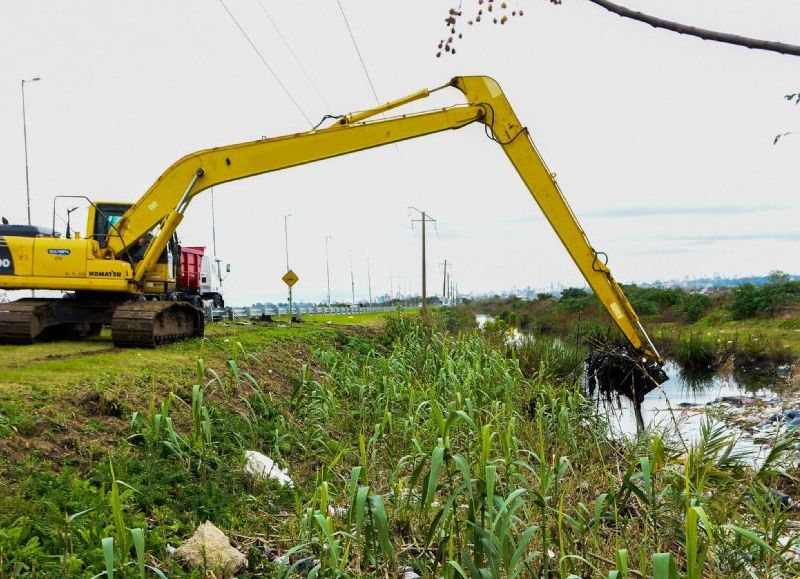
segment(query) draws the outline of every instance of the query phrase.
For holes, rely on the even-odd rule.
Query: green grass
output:
[[[152,349],[116,349],[112,344],[109,330],[105,330],[98,338],[82,341],[41,343],[23,346],[0,345],[0,390],[20,385],[33,385],[46,388],[63,386],[104,376],[128,373],[132,366],[146,374],[155,370],[173,370],[192,365],[201,340],[193,340]],[[246,349],[259,347],[266,341],[288,341],[301,340],[325,330],[321,325],[379,327],[390,314],[383,312],[376,313],[335,315],[318,315],[306,316],[307,322],[286,328],[273,325],[230,323],[216,323],[206,325],[206,335],[210,350],[219,350],[225,339],[234,339],[242,343]]]
[[[573,365],[557,344],[539,345],[537,373],[526,374],[513,350],[466,329],[455,337],[411,318],[392,318],[384,330],[308,323],[288,328],[253,326],[220,327],[211,338],[164,349],[164,367],[145,370],[128,360],[108,381],[96,385],[85,375],[77,386],[106,396],[91,403],[106,413],[87,415],[65,395],[53,398],[54,413],[40,412],[24,393],[6,392],[7,399],[50,423],[31,434],[14,433],[1,439],[0,483],[7,492],[0,493],[0,576],[90,576],[112,570],[115,577],[153,576],[156,568],[172,578],[189,575],[166,554],[167,545],[178,545],[206,518],[218,525],[250,558],[250,568],[240,576],[287,576],[287,570],[263,554],[289,555],[289,567],[304,567],[319,577],[396,576],[398,566],[410,565],[425,577],[625,577],[637,573],[661,579],[746,576],[793,576],[800,570],[782,557],[778,538],[789,533],[792,514],[776,508],[765,488],[791,482],[780,473],[788,445],[780,440],[760,471],[751,470],[732,452],[730,435],[707,423],[695,444],[681,450],[656,435],[633,442],[611,439],[608,425],[570,375]],[[242,472],[244,449],[263,451],[289,470],[294,489],[254,479]],[[110,429],[94,455],[59,454],[43,443],[74,435],[73,422],[85,427]],[[113,402],[125,403],[117,416]]]

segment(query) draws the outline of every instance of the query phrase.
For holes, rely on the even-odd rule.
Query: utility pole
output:
[[[444,304],[449,297],[448,284],[449,275],[448,268],[452,269],[452,263],[450,263],[445,259],[444,264],[439,264],[443,266],[443,277],[442,296],[442,300]]]
[[[409,207],[410,210],[414,210],[421,214],[421,219],[411,219],[412,225],[416,222],[422,222],[422,312],[423,316],[427,316],[427,298],[426,275],[426,223],[431,222],[435,223],[437,221],[425,212],[414,207]]]
[[[286,267],[287,273],[290,269],[289,263],[288,240],[288,218],[291,214],[284,215],[285,229],[285,239],[286,261]],[[293,287],[289,286],[288,305],[288,313],[290,321],[292,317],[292,288]]]
[[[444,270],[443,281],[442,298],[443,304],[446,298],[446,289],[447,267],[447,261],[445,258],[444,263]]]
[[[370,260],[368,256],[367,258],[367,265],[368,281],[369,303],[371,306],[372,302],[371,283],[370,264]]]
[[[326,263],[327,283],[327,303],[330,308],[331,303],[330,284],[329,256],[328,249],[328,241],[333,235],[326,235],[325,238]]]
[[[352,249],[350,249],[350,263],[351,283],[352,299],[351,303],[355,306],[354,282],[353,268],[352,255]]]

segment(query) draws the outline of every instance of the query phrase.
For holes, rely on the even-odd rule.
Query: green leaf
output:
[[[101,540],[102,547],[106,569],[106,575],[109,579],[113,579],[114,575],[114,541],[113,537],[106,537]]]
[[[145,575],[145,538],[143,529],[139,528],[134,528],[130,530],[132,537],[137,559],[137,566],[138,564],[140,578],[144,579]]]
[[[449,562],[448,560],[448,565],[453,568],[456,572],[458,572],[460,576],[466,579],[470,578],[458,562],[451,560]]]
[[[617,551],[617,565],[621,574],[621,578],[626,578],[629,573],[629,565],[628,567],[629,554],[627,549],[621,549]]]
[[[719,527],[725,530],[731,530],[740,536],[750,541],[760,547],[771,552],[776,552],[762,537],[752,530],[732,524],[724,524]]]
[[[433,498],[438,487],[438,480],[444,458],[444,448],[441,446],[437,446],[432,453],[431,458],[431,469],[427,481],[427,485],[425,493],[425,498],[423,506],[423,511],[427,511],[433,500]]]
[[[339,560],[339,543],[335,539],[332,532],[330,519],[317,512],[314,517],[323,533],[328,544],[328,552],[332,567],[337,567]]]
[[[147,569],[149,569],[156,575],[162,579],[168,579],[163,572],[159,569],[153,566],[149,565],[146,565]]]
[[[357,489],[355,504],[355,532],[357,537],[361,532],[362,525],[366,510],[366,504],[369,491],[368,487],[362,486]]]
[[[653,579],[680,579],[679,576],[676,563],[674,559],[670,553],[658,553],[652,555],[653,569]]]
[[[596,499],[595,503],[594,514],[594,518],[593,525],[595,529],[599,528],[599,524],[603,511],[603,509],[608,498],[608,493],[603,493]]]
[[[535,533],[539,530],[539,526],[531,526],[523,533],[519,539],[519,542],[513,554],[508,567],[509,579],[513,579],[521,575],[525,568],[524,564],[520,564],[520,561],[528,545]],[[532,557],[536,555],[535,554],[530,556]]]
[[[391,562],[394,567],[394,549],[390,539],[388,520],[384,506],[380,496],[373,494],[370,498],[370,509],[377,529],[382,550],[384,554]]]

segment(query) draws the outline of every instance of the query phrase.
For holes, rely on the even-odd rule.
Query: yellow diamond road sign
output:
[[[299,279],[296,273],[290,269],[286,273],[281,279],[288,285],[286,286],[292,287]]]

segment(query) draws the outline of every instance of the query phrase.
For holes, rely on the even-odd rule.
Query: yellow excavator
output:
[[[636,352],[656,366],[664,362],[606,264],[607,257],[592,247],[556,183],[496,81],[486,76],[456,77],[436,89],[420,91],[375,108],[340,116],[329,116],[329,125],[306,132],[198,151],[176,161],[134,204],[89,202],[87,230],[82,237],[62,238],[43,228],[12,225],[0,229],[0,289],[60,290],[72,293],[57,299],[27,298],[0,305],[0,343],[29,343],[39,340],[81,337],[96,333],[105,325],[110,325],[114,344],[123,347],[145,347],[203,335],[203,313],[180,292],[174,260],[176,230],[191,200],[205,190],[227,182],[477,123],[484,125],[487,136],[501,146],[595,294]],[[456,87],[466,98],[466,103],[423,112],[378,119],[371,118],[448,87]]]

